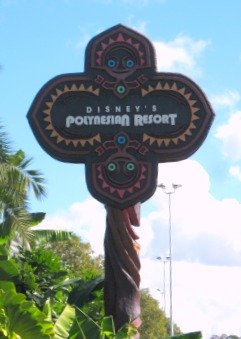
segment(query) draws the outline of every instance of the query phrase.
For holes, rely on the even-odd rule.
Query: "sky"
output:
[[[179,162],[159,164],[158,182],[166,185],[168,193],[172,183],[183,185],[171,197],[173,256],[173,318],[183,332],[202,331],[203,337],[208,339],[213,334],[235,334],[241,336],[241,142],[241,27],[240,23],[241,1],[237,0],[141,0],[137,1],[129,0],[0,0],[0,119],[11,139],[15,150],[23,149],[28,156],[33,158],[32,167],[41,171],[46,179],[48,197],[42,201],[30,200],[30,209],[35,212],[43,210],[47,215],[42,227],[66,229],[73,231],[91,244],[95,254],[103,253],[103,240],[105,228],[105,208],[90,195],[85,184],[84,165],[62,163],[50,157],[38,144],[28,124],[26,115],[36,94],[45,83],[56,75],[83,71],[85,47],[90,39],[99,33],[118,24],[123,24],[145,35],[154,45],[157,58],[157,71],[182,73],[196,82],[204,91],[216,114],[215,120],[203,145],[188,159]],[[154,297],[160,301],[160,307],[164,307],[163,288],[164,263],[155,258],[168,256],[169,250],[168,239],[169,229],[168,196],[160,187],[149,200],[142,204],[141,225],[137,230],[141,247],[141,288],[148,288]],[[166,311],[169,316],[168,262],[165,266],[166,274]]]

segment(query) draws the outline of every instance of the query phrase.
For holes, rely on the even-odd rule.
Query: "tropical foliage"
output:
[[[0,338],[7,338],[14,339],[21,338],[25,339],[32,338],[53,338],[57,339],[72,338],[132,338],[137,329],[129,325],[125,326],[116,333],[114,327],[112,317],[101,317],[101,321],[97,322],[92,319],[88,314],[84,312],[85,305],[91,305],[94,310],[96,303],[96,298],[95,293],[102,288],[103,278],[99,277],[93,280],[73,279],[69,279],[68,272],[58,256],[51,251],[46,251],[42,247],[29,251],[22,249],[17,256],[10,258],[6,246],[0,244]]]
[[[186,334],[182,334],[171,337],[173,339],[200,339],[202,338],[202,334],[199,330],[198,332],[191,332]]]
[[[60,258],[62,262],[69,271],[72,276],[79,277],[88,280],[93,279],[103,274],[103,256],[94,257],[93,252],[89,243],[83,242],[79,236],[73,235],[67,239],[60,241],[49,242],[44,244],[45,248],[52,251]]]
[[[46,193],[44,185],[44,180],[40,172],[28,168],[31,163],[31,159],[27,158],[22,150],[15,152],[12,151],[8,138],[1,125],[0,128],[0,230],[1,242],[5,241],[7,246],[14,240],[24,246],[28,246],[30,240],[32,236],[31,228],[33,219],[31,215],[28,211],[28,197],[31,190],[37,199],[41,199]]]
[[[112,317],[104,317],[103,294],[103,260],[102,256],[94,257],[90,245],[82,242],[80,238],[68,232],[38,230],[33,228],[46,217],[44,213],[30,213],[28,206],[29,195],[31,191],[37,199],[43,198],[46,194],[43,177],[39,171],[29,169],[31,162],[22,150],[15,152],[11,149],[7,135],[0,125],[0,338],[19,339],[37,338],[35,339],[50,338],[60,339],[69,338],[92,339],[109,338],[124,339],[133,338],[138,330],[128,323],[116,332],[114,326]],[[146,290],[143,294],[143,321],[142,330],[149,334],[149,338],[154,338],[149,327],[153,325],[148,318],[148,312],[152,310],[151,301],[147,302],[149,294]],[[164,329],[158,328],[157,337],[162,336]],[[167,320],[162,313],[163,324],[167,327]]]
[[[100,324],[91,319],[86,313],[77,306],[84,308],[85,304],[90,303],[95,312],[98,298],[96,293],[102,288],[103,278],[98,276],[102,269],[101,257],[95,262],[91,257],[89,244],[82,253],[83,261],[78,265],[83,267],[77,271],[82,278],[73,278],[76,267],[67,264],[65,260],[61,258],[45,247],[48,239],[48,244],[60,240],[72,239],[71,246],[78,247],[73,245],[77,238],[66,232],[33,230],[33,226],[37,225],[45,217],[45,213],[28,213],[28,199],[31,189],[38,200],[46,195],[43,178],[40,172],[28,168],[32,159],[26,158],[24,151],[13,152],[6,134],[0,125],[0,338],[22,339],[35,338],[39,339],[46,338],[129,338],[136,330],[130,326],[126,326],[115,334],[112,317],[104,317]],[[36,248],[31,251],[31,244]],[[78,253],[73,253],[73,259]],[[95,279],[89,281],[90,277]]]
[[[141,292],[141,308],[142,312],[141,314],[142,324],[140,328],[141,339],[145,339],[168,338],[170,331],[170,321],[166,316],[164,312],[159,306],[158,301],[152,297],[147,289],[143,289]],[[180,334],[181,332],[177,325],[174,323],[174,334]]]

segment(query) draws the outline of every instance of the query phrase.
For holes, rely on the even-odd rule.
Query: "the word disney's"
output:
[[[139,202],[143,202],[152,196],[156,188],[158,163],[185,159],[190,156],[199,148],[206,137],[214,117],[212,109],[203,92],[192,80],[180,74],[156,72],[155,50],[147,38],[127,27],[118,25],[92,38],[87,47],[85,58],[85,72],[59,75],[44,85],[35,98],[28,114],[29,122],[39,143],[52,157],[65,162],[82,163],[86,164],[86,179],[89,190],[94,197],[103,203],[120,209],[124,209]]]

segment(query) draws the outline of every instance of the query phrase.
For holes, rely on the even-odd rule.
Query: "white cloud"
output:
[[[211,100],[212,105],[218,108],[219,107],[225,107],[232,108],[239,102],[241,98],[240,93],[236,90],[227,90],[222,94],[216,95],[212,97],[211,98],[210,102]]]
[[[229,170],[229,173],[240,181],[241,181],[241,170],[240,166],[236,166],[238,165],[234,166],[231,166]]]
[[[207,339],[210,334],[234,333],[240,336],[241,300],[240,288],[241,280],[241,229],[240,225],[241,205],[237,200],[233,199],[216,200],[210,193],[210,182],[209,175],[201,165],[196,161],[190,159],[176,163],[160,164],[158,182],[183,184],[171,197],[173,252],[173,319],[185,332],[201,330]],[[156,289],[162,287],[162,264],[155,258],[160,255],[168,255],[168,233],[169,229],[168,208],[168,196],[159,187],[153,197],[142,206],[142,213],[141,226],[134,229],[140,236],[139,242],[141,246],[141,281],[142,287],[149,288],[153,295],[162,302],[162,295]],[[54,226],[63,228],[67,227],[78,234],[84,239],[90,242],[96,254],[103,253],[103,241],[105,229],[105,210],[102,205],[90,197],[85,201],[73,204],[68,210],[46,218],[43,224],[46,227]],[[168,309],[168,294],[167,296],[167,311]]]
[[[90,198],[82,202],[77,202],[71,205],[68,210],[59,212],[55,213],[57,214],[47,216],[45,220],[41,224],[38,228],[51,229],[55,228],[62,230],[68,230],[73,232],[81,237],[85,241],[90,242],[92,248],[96,255],[103,254],[103,243],[105,228],[105,209],[100,203],[93,199]]]
[[[241,159],[241,132],[240,134],[241,126],[241,111],[237,111],[231,115],[227,123],[220,126],[218,128],[215,137],[222,141],[222,147],[224,155],[229,157],[233,160],[237,161]]]
[[[181,72],[190,75],[195,75],[200,76],[201,72],[197,65],[197,61],[201,54],[207,47],[209,44],[209,42],[204,40],[194,40],[186,35],[180,35],[172,41],[169,42],[157,41],[154,42],[154,46],[156,51],[157,61],[157,67],[159,71]]]
[[[241,294],[239,292],[241,280],[241,267],[212,266],[208,266],[197,263],[177,262],[173,261],[173,319],[181,328],[182,332],[202,331],[203,339],[209,339],[213,333],[221,335],[223,333],[241,335],[240,315]],[[142,262],[142,287],[145,288],[149,287],[152,294],[160,303],[160,307],[163,307],[163,296],[157,291],[157,287],[163,290],[163,268],[161,263],[150,259],[144,259]],[[165,292],[166,298],[166,311],[169,316],[169,273],[167,264],[166,269],[166,287]]]
[[[129,15],[127,18],[127,26],[131,27],[134,31],[135,30],[140,33],[144,35],[146,34],[146,27],[148,22],[146,21],[145,21],[136,20],[136,17],[133,15]]]
[[[241,205],[237,200],[233,199],[216,200],[210,193],[210,182],[208,174],[198,162],[189,159],[178,163],[160,164],[158,182],[183,184],[175,193],[171,195],[172,209],[173,253],[175,260],[185,261],[213,265],[241,265],[241,229],[240,225]],[[41,226],[47,228],[56,228],[72,230],[86,240],[90,242],[96,254],[103,253],[103,241],[105,229],[105,210],[102,205],[90,197],[85,201],[76,203],[70,206],[68,210],[48,216]],[[142,206],[142,215],[141,226],[134,229],[140,235],[141,253],[143,258],[154,258],[160,255],[168,255],[168,233],[169,229],[168,208],[168,196],[163,193],[162,189],[158,188],[154,196]]]
[[[189,159],[178,163],[169,163],[159,165],[159,178],[158,182],[182,184],[182,187],[177,190],[176,193],[171,195],[172,209],[172,218],[174,257],[178,260],[195,261],[211,265],[237,265],[241,264],[241,230],[238,215],[241,215],[241,204],[234,199],[230,199],[216,200],[210,193],[210,182],[208,174],[198,162]],[[145,217],[145,222],[149,227],[153,233],[150,239],[149,245],[146,244],[146,239],[144,239],[145,254],[154,257],[168,254],[168,196],[163,193],[162,189],[158,188],[155,194],[148,203],[153,206],[154,211]]]
[[[86,47],[91,38],[89,33],[87,32],[82,32],[81,37],[75,44],[75,48],[78,50],[85,50]]]

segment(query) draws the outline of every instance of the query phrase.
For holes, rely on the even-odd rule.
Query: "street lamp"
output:
[[[161,295],[163,298],[165,294],[164,295],[164,291],[159,288],[157,288],[157,290]],[[164,305],[162,308],[164,312]]]
[[[171,206],[171,194],[174,194],[177,188],[181,187],[183,185],[176,184],[172,184],[172,188],[171,190],[169,189],[167,190],[166,186],[162,183],[156,186],[159,187],[163,189],[164,193],[168,195],[169,216],[169,279],[170,299],[170,336],[173,336],[173,328],[172,309],[172,225]]]
[[[158,256],[156,259],[161,261],[163,264],[163,302],[164,306],[163,307],[165,315],[166,313],[166,280],[165,269],[165,265],[170,259],[170,257],[168,256],[164,257]]]

